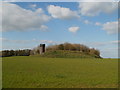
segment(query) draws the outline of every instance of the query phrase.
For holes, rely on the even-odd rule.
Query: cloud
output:
[[[39,40],[35,39],[29,40],[16,40],[5,38],[1,37],[3,38],[0,38],[1,44],[0,45],[1,49],[0,50],[4,50],[8,49],[6,50],[16,49],[14,50],[21,49],[25,49],[29,48],[30,49],[36,47],[36,45],[39,45],[41,43],[45,43],[47,47],[49,45],[54,45],[63,43],[65,43],[60,41],[46,40]]]
[[[1,41],[4,43],[9,43],[18,44],[22,44],[35,43],[42,43],[51,44],[55,44],[62,43],[62,42],[50,40],[38,40],[34,39],[30,40],[14,40],[6,38],[0,38],[0,42]]]
[[[117,9],[118,7],[118,2],[80,2],[79,4],[79,8],[80,10],[79,11],[81,15],[88,16],[95,16],[100,14],[101,13],[111,13]]]
[[[101,26],[102,28],[102,30],[104,30],[109,34],[115,34],[119,33],[119,29],[117,28],[120,28],[119,24],[118,26],[118,21],[113,21],[104,23],[96,22],[95,25],[97,26]]]
[[[107,58],[118,58],[119,57],[118,53],[118,49],[120,48],[115,47],[117,48],[110,48],[102,49],[100,50],[101,54],[102,57]]]
[[[72,27],[68,28],[69,31],[73,33],[76,33],[79,29],[80,31],[80,27]]]
[[[88,20],[84,20],[84,23],[86,24],[90,24],[93,23]]]
[[[57,43],[57,42],[50,40],[40,40],[41,43],[53,44]]]
[[[0,37],[0,41],[3,41],[7,39],[5,38]]]
[[[6,38],[0,38],[0,41],[2,41],[2,43],[14,43],[21,44],[30,43],[32,41],[30,40],[13,40]]]
[[[35,40],[31,40],[38,43],[44,43],[48,45],[59,44],[64,43],[62,41],[58,41],[48,40],[39,40],[33,39]]]
[[[45,31],[49,30],[47,29],[49,28],[45,25],[41,25],[40,30]]]
[[[37,10],[33,12],[33,11],[22,8],[19,6],[15,4],[9,3],[5,3],[5,2],[1,5],[3,6],[2,9],[3,10],[2,14],[3,18],[2,16],[3,31],[14,31],[12,30],[16,31],[20,31],[33,30],[41,30],[42,26],[47,22],[49,21],[51,17],[44,14],[43,10],[40,8],[37,9]]]
[[[35,8],[38,6],[35,4],[31,4],[30,7],[34,9]]]
[[[99,22],[96,22],[95,24],[96,26],[100,26],[103,25]]]
[[[103,24],[102,29],[106,31],[107,31],[108,34],[114,34],[118,33],[118,21],[113,21],[115,22],[107,22]]]
[[[116,40],[114,41],[102,42],[84,42],[85,45],[88,45],[94,47],[98,47],[110,45],[116,45],[120,44],[120,40]]]
[[[76,11],[73,11],[68,8],[61,7],[59,6],[49,5],[48,7],[48,11],[51,15],[53,18],[61,19],[65,19],[78,18],[80,17]]]
[[[37,8],[39,9],[36,9],[35,13],[39,14],[43,14],[44,12],[42,8]]]
[[[117,41],[112,41],[109,43],[114,44],[120,44],[120,40],[115,40]]]

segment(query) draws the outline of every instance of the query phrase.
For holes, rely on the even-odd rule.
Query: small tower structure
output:
[[[39,50],[40,54],[46,53],[45,52],[45,44],[40,44],[40,49]]]

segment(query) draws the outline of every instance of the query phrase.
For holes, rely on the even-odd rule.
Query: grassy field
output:
[[[113,88],[117,87],[118,79],[118,60],[116,59],[93,59],[95,58],[90,59],[70,58],[48,58],[33,56],[20,56],[16,57],[4,57],[2,63],[3,61],[3,88]]]

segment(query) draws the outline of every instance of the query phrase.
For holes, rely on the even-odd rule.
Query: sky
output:
[[[2,34],[0,35],[0,39],[2,42],[2,46],[1,50],[12,49],[16,50],[17,49],[32,49],[37,46],[41,43],[45,43],[48,47],[48,45],[53,45],[67,42],[72,43],[84,44],[85,45],[91,48],[95,48],[99,50],[100,50],[101,54],[102,57],[107,58],[117,58],[118,56],[118,43],[120,42],[118,39],[118,3],[116,2],[5,2],[3,3],[2,4],[2,9],[0,9],[0,15],[2,15],[2,29],[0,29]]]

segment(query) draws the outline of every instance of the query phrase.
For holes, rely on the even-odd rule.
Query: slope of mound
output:
[[[100,58],[100,56],[95,55],[83,52],[78,51],[74,51],[60,50],[57,50],[53,51],[48,51],[45,53],[39,56],[46,57],[59,58]]]

